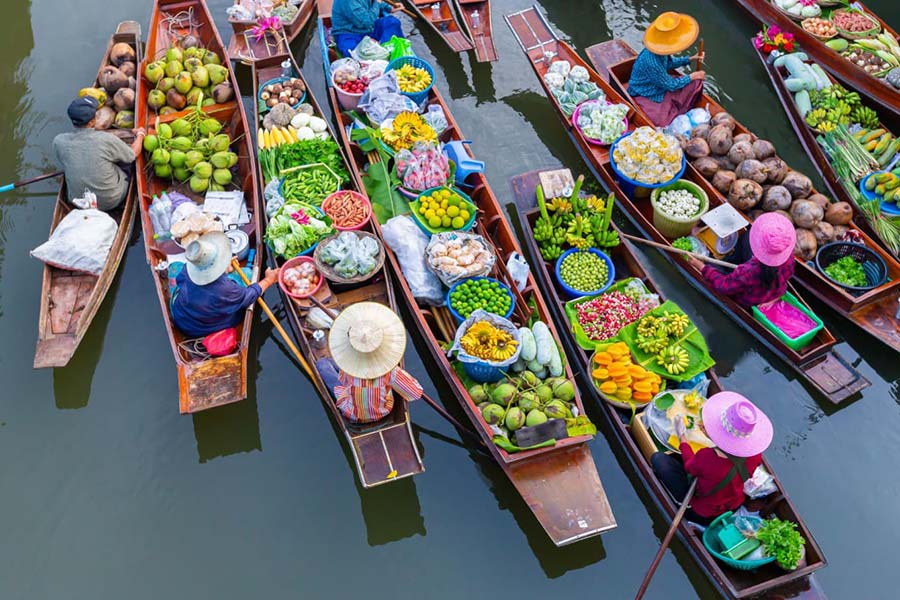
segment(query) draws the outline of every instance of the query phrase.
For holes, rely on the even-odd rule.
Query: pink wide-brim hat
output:
[[[706,401],[702,409],[703,425],[707,435],[722,451],[733,456],[742,457],[751,457],[762,453],[767,449],[773,438],[773,426],[768,417],[751,402],[742,395],[732,392],[725,391],[714,394]]]
[[[790,220],[780,214],[774,213],[765,213],[757,218],[752,224],[749,234],[749,242],[753,256],[762,263],[768,266],[778,267],[784,264],[791,258],[795,248],[796,240],[796,231]]]

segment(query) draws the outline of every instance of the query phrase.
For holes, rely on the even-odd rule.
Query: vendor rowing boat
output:
[[[462,19],[465,30],[474,47],[476,60],[480,62],[495,62],[498,58],[492,35],[492,24],[490,0],[455,0],[456,8]]]
[[[185,247],[205,232],[224,229],[226,217],[256,259],[246,265],[253,281],[258,280],[262,246],[261,205],[249,129],[240,99],[233,96],[237,85],[232,72],[220,65],[227,61],[224,47],[204,2],[194,1],[159,0],[154,4],[145,60],[139,68],[142,88],[136,99],[136,123],[149,131],[144,150],[137,162],[137,177],[144,245],[178,372],[180,412],[192,413],[245,399],[247,391],[247,362],[254,303],[250,303],[236,329],[237,347],[221,356],[210,356],[198,339],[191,339],[176,328],[170,312],[170,275],[174,280]],[[173,219],[170,230],[154,222],[163,193],[175,193],[184,218],[173,220],[180,214],[165,208],[166,217]],[[218,196],[221,217],[213,218],[213,200],[204,193],[208,191],[235,192]],[[161,82],[170,71],[174,86],[164,93],[152,81]],[[216,82],[212,100],[192,90]],[[194,74],[180,71],[193,58]],[[206,201],[210,203],[207,213],[202,211]]]
[[[441,195],[419,194],[427,205],[447,203],[448,219],[418,211],[415,223],[404,199],[392,200],[397,192],[389,189],[370,196],[377,218],[376,228],[385,244],[386,255],[406,299],[416,325],[442,377],[478,435],[555,544],[562,546],[615,528],[615,522],[587,444],[592,435],[569,365],[563,364],[549,312],[530,275],[518,284],[505,264],[519,248],[503,212],[481,173],[472,173],[463,184],[472,192],[465,195],[445,179],[446,186],[436,186]],[[328,87],[332,107],[339,120],[339,135],[351,158],[351,168],[360,185],[391,173],[392,153],[382,140],[369,144],[349,132],[354,123],[342,110],[334,87]],[[397,250],[410,243],[420,260],[429,243],[434,265],[447,281],[460,281],[460,294],[450,294],[451,305],[464,318],[456,319],[442,303],[447,293],[440,280],[430,273],[426,290],[410,281],[403,268],[410,267],[406,255],[401,262]],[[447,122],[439,138],[459,149],[458,159],[472,160],[461,143],[464,138],[438,91],[431,89],[424,104],[440,108]],[[325,73],[330,78],[333,53],[326,42],[330,12],[320,4],[319,23]],[[524,362],[509,372],[510,383],[497,383],[497,364],[517,363],[522,351],[532,358],[527,376]],[[403,117],[414,130],[434,140],[415,115]],[[475,221],[468,233],[451,223],[465,211],[467,221]],[[457,339],[457,355],[468,362],[447,358],[446,349]],[[432,165],[447,164],[424,149],[418,160],[433,160]],[[549,414],[535,409],[537,393],[548,407]],[[419,297],[428,294],[433,300],[418,303],[412,288]],[[428,237],[419,230],[442,232],[443,236]],[[495,280],[471,279],[472,274],[489,276]],[[473,261],[461,257],[463,249],[473,254]],[[490,308],[489,312],[476,312],[475,305]],[[376,130],[363,130],[369,135],[377,135]],[[496,316],[507,311],[510,318]],[[486,387],[478,381],[494,382]]]
[[[631,391],[626,401],[607,377],[610,369],[602,369],[597,355],[591,347],[606,335],[619,336],[621,320],[603,335],[591,337],[582,322],[582,312],[575,307],[586,300],[609,299],[599,317],[607,318],[611,311],[623,311],[622,301],[631,305],[631,297],[639,311],[659,312],[660,308],[650,308],[655,304],[671,305],[646,271],[629,243],[623,240],[618,245],[603,248],[612,260],[615,282],[608,293],[571,301],[553,273],[553,260],[545,260],[545,254],[552,244],[536,241],[543,211],[536,206],[536,189],[541,184],[546,196],[545,205],[564,206],[559,200],[554,200],[561,190],[569,191],[572,187],[571,172],[565,170],[527,173],[516,177],[511,182],[524,241],[530,263],[556,322],[558,331],[565,331],[564,342],[582,377],[582,381],[609,421],[617,440],[657,505],[670,520],[678,510],[678,506],[654,470],[651,461],[652,454],[666,448],[667,440],[655,441],[659,431],[648,424],[652,409],[646,396],[635,397]],[[684,520],[677,532],[702,571],[730,598],[745,598],[785,591],[785,585],[795,590],[816,587],[809,575],[826,564],[822,553],[769,464],[763,458],[763,466],[773,477],[777,490],[765,497],[749,501],[752,510],[762,508],[762,517],[774,516],[797,524],[806,543],[806,564],[789,574],[772,564],[750,571],[737,570],[721,563],[704,546],[702,534]],[[723,389],[714,371],[710,368],[704,372],[709,381],[708,397]],[[669,390],[685,385],[676,381],[668,381]],[[645,389],[632,381],[629,385]],[[593,374],[604,377],[600,381]]]
[[[652,221],[652,208],[646,201],[639,206],[619,185],[610,165],[609,146],[590,143],[578,127],[572,128],[569,117],[545,80],[545,76],[550,70],[550,63],[556,60],[567,61],[571,67],[583,69],[588,81],[595,86],[614,104],[628,101],[587,65],[568,44],[559,40],[536,7],[505,17],[520,43],[552,104],[587,162],[597,177],[606,183],[615,194],[619,205],[639,228],[656,241],[671,245],[672,241],[657,230]],[[680,259],[669,260],[683,270],[693,284],[774,352],[831,402],[838,403],[851,397],[870,384],[833,349],[836,340],[828,329],[823,327],[805,346],[794,349],[754,317],[752,313],[727,296],[715,294],[698,269],[688,266]],[[689,170],[685,179],[700,186],[710,197],[710,202],[717,202],[714,189],[705,179]],[[631,110],[628,115],[628,130],[649,125],[649,121],[638,112]]]
[[[894,350],[900,352],[900,318],[896,315],[900,297],[900,262],[883,248],[866,231],[874,233],[852,204],[845,206],[848,216],[846,220],[834,213],[834,226],[825,218],[825,209],[832,205],[828,198],[816,192],[807,178],[795,172],[777,182],[767,178],[764,184],[781,183],[787,192],[795,181],[801,183],[779,208],[788,211],[798,229],[798,247],[796,262],[796,279],[813,295],[857,326]],[[828,275],[824,264],[819,265],[824,250],[816,247],[846,240],[854,240],[867,248],[874,262],[882,261],[882,275],[855,289],[844,287]],[[597,66],[606,66],[610,72],[610,83],[634,105],[633,99],[627,96],[627,82],[633,61],[629,59],[615,64],[602,59],[605,47],[616,47],[615,54],[621,53],[621,45],[606,44],[587,49],[588,55]],[[705,94],[697,101],[696,107],[707,109],[711,116],[735,123],[731,138],[745,134],[752,142],[758,139],[752,132],[728,115],[714,99]],[[751,221],[758,213],[750,209],[759,210],[769,206],[766,201],[750,201],[736,205]],[[810,198],[823,203],[812,220],[808,222],[802,212]],[[725,194],[715,186],[708,186],[711,206],[728,202]],[[688,162],[687,171],[700,176],[697,160]],[[849,214],[854,214],[866,228],[861,228],[849,221]],[[847,232],[841,238],[834,232],[839,223]],[[734,172],[742,172],[742,164],[736,164]],[[820,222],[827,224],[817,228]]]
[[[39,331],[33,366],[37,368],[63,367],[70,361],[102,303],[116,275],[133,230],[136,201],[136,186],[132,175],[124,201],[119,207],[108,213],[117,222],[118,227],[103,268],[98,275],[62,269],[48,264],[44,264],[40,300]],[[110,40],[98,71],[98,79],[104,67],[111,64],[110,54],[114,44],[123,43],[131,47],[139,64],[142,50],[140,27],[135,21],[121,22]],[[60,186],[51,224],[51,234],[73,208],[68,198],[65,180]],[[130,130],[110,129],[108,135],[130,136]],[[96,79],[92,86],[100,87]]]
[[[465,52],[474,49],[472,41],[459,22],[453,2],[449,0],[408,0],[411,7],[446,43],[455,52]],[[319,19],[323,16],[322,8],[323,2],[319,0]],[[331,0],[326,0],[328,9],[327,14],[330,17],[331,9]]]
[[[325,406],[347,441],[362,487],[367,488],[394,481],[423,472],[424,467],[412,433],[406,399],[396,394],[392,410],[384,417],[369,423],[356,423],[345,417],[336,405],[334,393],[322,372],[330,368],[330,350],[324,339],[329,330],[323,322],[323,310],[316,305],[317,301],[334,313],[361,302],[374,302],[389,306],[394,313],[398,312],[390,270],[382,267],[366,280],[352,283],[323,281],[313,300],[293,298],[284,287],[279,286],[286,316],[294,338],[312,370],[312,380]],[[286,79],[300,79],[307,93],[304,102],[310,106],[314,115],[322,116],[321,109],[309,90],[298,66],[291,55],[280,55],[257,60],[252,66],[254,113],[262,120],[268,108],[259,102],[260,92],[268,82]],[[282,145],[280,152],[302,155],[304,147],[318,146],[318,142],[293,140]],[[287,260],[273,251],[268,254],[278,267],[283,268]],[[347,181],[343,188],[359,194],[355,178]],[[281,66],[284,61],[290,61],[292,72],[285,77]],[[335,149],[348,172],[349,168],[339,147],[335,144]],[[373,232],[373,226],[368,222],[360,231]],[[328,126],[328,139],[336,139],[333,130]],[[286,164],[287,169],[304,165]],[[332,318],[326,314],[324,322]],[[289,125],[289,135],[294,129]]]
[[[290,43],[294,41],[311,19],[316,0],[301,0],[297,3],[283,1],[268,13],[258,10],[255,2],[243,3],[237,0],[228,10],[228,19],[233,31],[227,50],[229,59],[251,64],[256,61],[274,56],[282,56],[290,52]],[[267,19],[278,19],[277,24]]]
[[[735,0],[745,11],[758,22],[765,25],[776,25],[783,31],[792,34],[801,48],[833,75],[840,80],[878,104],[885,111],[900,117],[900,81],[892,86],[885,77],[887,71],[872,73],[847,58],[852,50],[847,47],[856,39],[869,38],[882,31],[897,41],[899,34],[858,0],[851,3],[835,2],[833,6],[821,8],[819,12],[833,21],[835,12],[850,13],[855,21],[861,19],[870,23],[870,28],[852,26],[854,31],[836,31],[836,35],[826,41],[817,37],[800,25],[800,16],[792,16],[768,0]],[[835,43],[835,39],[844,40],[847,44]]]

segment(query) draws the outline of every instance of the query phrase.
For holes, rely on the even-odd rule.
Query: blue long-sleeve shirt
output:
[[[391,13],[391,6],[386,3],[375,0],[335,0],[332,9],[332,35],[344,34],[367,35],[373,32],[376,20]]]
[[[245,309],[253,303],[261,295],[261,289],[257,282],[245,288],[224,274],[209,284],[201,286],[192,282],[187,273],[187,269],[183,269],[176,277],[177,291],[171,310],[174,324],[185,335],[191,338],[199,338],[239,324],[243,318]]]
[[[674,77],[668,72],[672,69],[688,65],[690,61],[690,57],[678,57],[655,55],[645,48],[639,54],[634,64],[629,82],[628,92],[632,96],[640,96],[645,97],[657,103],[662,102],[666,92],[676,91],[688,85],[691,81],[688,75]]]

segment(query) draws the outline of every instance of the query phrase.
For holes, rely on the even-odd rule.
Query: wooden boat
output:
[[[537,7],[506,16],[507,21],[527,55],[548,97],[593,173],[615,193],[620,206],[639,229],[659,243],[671,244],[666,238],[653,227],[650,203],[640,206],[631,200],[619,186],[609,165],[609,147],[590,144],[577,128],[573,127],[543,79],[553,59],[558,58],[583,67],[588,71],[591,81],[603,90],[609,100],[616,103],[627,103],[626,99],[601,77],[566,43],[557,38]],[[799,375],[832,403],[839,403],[853,396],[869,385],[868,381],[834,350],[836,340],[828,328],[823,328],[807,346],[798,351],[791,349],[755,319],[750,312],[729,298],[716,295],[707,285],[700,272],[681,260],[675,260],[666,252],[667,258],[687,275],[690,282],[796,371]],[[711,207],[720,202],[710,184],[693,170],[687,170],[685,177],[701,186],[710,196]],[[646,126],[650,123],[641,113],[634,111],[629,114],[629,128]]]
[[[256,61],[273,56],[290,54],[290,45],[305,27],[312,17],[315,0],[301,0],[298,7],[298,12],[290,22],[283,23],[280,34],[270,33],[258,40],[250,31],[257,25],[257,20],[242,20],[233,18],[229,16],[228,21],[232,28],[232,35],[227,48],[228,58],[233,61],[238,61],[251,64]]]
[[[456,325],[445,306],[437,308],[418,304],[415,300],[394,253],[386,247],[386,255],[418,330],[430,352],[440,378],[447,382],[443,388],[455,397],[476,433],[556,545],[563,546],[612,529],[616,524],[587,443],[591,436],[584,435],[558,440],[554,447],[508,453],[493,443],[491,431],[469,396],[465,385],[451,365],[441,345],[453,339]],[[478,206],[480,218],[474,230],[495,245],[499,272],[493,275],[509,283],[510,277],[503,266],[511,252],[522,253],[501,208],[482,174],[472,174],[468,181],[474,187],[469,194]],[[338,119],[338,133],[349,155],[353,174],[362,189],[362,175],[373,156],[367,156],[349,136],[350,118],[341,112],[334,89],[329,86],[329,96],[333,110]],[[523,292],[516,294],[517,318],[532,310],[526,298],[532,299],[538,315],[558,340],[550,314],[533,280],[530,275]],[[335,56],[326,42],[330,25],[330,5],[327,0],[319,3],[319,35],[322,43],[325,74],[330,72],[330,62]],[[442,141],[465,139],[438,91],[434,87],[425,103],[441,105],[450,127],[441,135]],[[583,415],[583,405],[576,389],[575,403]],[[571,368],[567,363],[565,375],[573,381]]]
[[[543,260],[533,234],[533,227],[541,213],[536,207],[535,189],[540,182],[541,171],[535,171],[513,178],[511,183],[528,259],[556,323],[558,331],[565,331],[564,343],[582,378],[583,386],[607,418],[619,444],[656,505],[663,513],[666,520],[670,521],[679,508],[655,473],[648,456],[657,449],[643,422],[632,421],[633,411],[614,406],[599,395],[590,374],[594,367],[591,354],[577,344],[564,308],[566,302],[551,271],[554,265]],[[746,598],[773,594],[776,590],[783,593],[786,586],[800,590],[816,586],[809,580],[811,573],[827,565],[824,556],[768,462],[763,459],[765,468],[771,473],[779,490],[766,498],[747,502],[751,510],[760,510],[764,517],[773,516],[796,523],[806,542],[806,564],[792,572],[786,572],[772,563],[755,571],[738,571],[717,561],[704,547],[701,534],[684,520],[677,531],[697,565],[724,595],[733,598]],[[630,243],[624,240],[610,252],[618,280],[632,277],[641,280],[650,292],[659,295],[662,303],[666,297],[644,268]],[[721,391],[722,385],[711,368],[706,374],[710,381],[709,395]],[[566,170],[557,180],[567,178],[571,182],[571,173]]]
[[[816,140],[818,134],[805,123],[797,108],[792,95],[784,85],[786,70],[777,68],[768,62],[763,54],[757,51],[759,57],[801,143],[833,198],[849,203],[857,209],[854,221],[867,235],[877,240],[890,252],[890,250],[871,225],[858,211],[856,204],[841,182],[840,178],[835,171],[828,156]],[[900,132],[900,118],[879,109],[878,105],[871,102],[866,97],[862,97],[863,104],[879,113],[882,127],[889,131]],[[834,77],[826,73],[832,84],[840,85]],[[856,181],[849,184],[855,185]]]
[[[865,231],[851,223],[857,236],[883,259],[888,269],[888,279],[883,285],[857,296],[830,281],[812,264],[797,258],[795,279],[813,295],[857,326],[894,350],[900,352],[900,318],[897,314],[897,308],[900,301],[900,263]],[[633,59],[608,66],[611,84],[619,90],[638,111],[637,106],[627,94],[627,84]],[[621,44],[609,44],[594,46],[586,51],[597,67],[604,53],[604,48],[612,48],[609,57],[621,55]],[[705,93],[696,105],[707,108],[713,116],[725,110],[713,99]],[[707,186],[711,201],[710,208],[727,201],[721,193],[711,186]],[[754,134],[738,122],[734,134],[747,133]],[[687,171],[703,179],[689,162]],[[856,212],[859,220],[865,221]],[[609,175],[614,178],[610,170]]]
[[[177,190],[197,202],[202,202],[202,196],[194,194],[186,184],[178,184],[155,177],[144,152],[137,161],[141,221],[145,249],[178,373],[180,413],[191,413],[242,400],[247,396],[247,358],[254,305],[248,307],[242,322],[238,327],[238,348],[233,354],[220,357],[207,357],[194,351],[195,341],[188,339],[174,327],[169,311],[169,293],[166,268],[170,256],[181,254],[184,250],[171,240],[155,239],[149,209],[152,199],[166,191]],[[234,186],[243,191],[250,222],[240,226],[250,239],[250,248],[255,250],[256,262],[252,266],[252,281],[258,281],[262,255],[261,196],[250,138],[255,130],[248,127],[240,96],[224,104],[213,104],[202,109],[205,114],[225,124],[222,131],[228,133],[233,141],[232,149],[240,157],[234,169]],[[217,53],[225,64],[227,57],[224,47],[204,1],[199,0],[157,0],[154,5],[144,64],[139,69],[143,74],[145,64],[164,54],[170,43],[189,33],[199,38],[204,47]],[[170,122],[189,113],[191,109],[158,117],[147,105],[146,94],[139,93],[136,100],[136,124],[150,131],[160,123]],[[228,79],[235,90],[239,90],[233,73],[230,69]]]
[[[492,35],[492,23],[490,7],[490,0],[455,0],[456,8],[462,19],[464,28],[468,37],[472,41],[477,62],[495,62],[498,58]]]
[[[119,226],[104,267],[100,275],[63,270],[44,263],[40,301],[40,313],[38,325],[38,339],[33,364],[33,368],[65,367],[72,358],[105,297],[115,277],[133,231],[136,200],[136,187],[132,176],[124,202],[120,207],[109,213],[117,222]],[[127,21],[119,24],[108,45],[98,71],[109,64],[109,54],[113,44],[122,42],[132,45],[139,63],[142,51],[140,25],[133,21]],[[68,201],[66,183],[60,185],[50,229],[51,234],[67,214],[74,208]],[[123,130],[110,130],[111,135],[115,133],[121,137],[131,137],[131,132]]]
[[[312,338],[313,327],[308,325],[306,319],[312,303],[301,304],[290,297],[279,286],[285,311],[294,339],[313,371],[313,382],[327,410],[346,439],[355,464],[361,485],[367,488],[398,480],[423,472],[424,468],[411,428],[407,402],[396,394],[393,411],[381,421],[365,424],[356,424],[346,420],[337,408],[331,391],[323,380],[316,366],[317,361],[330,357],[327,344],[317,345]],[[335,287],[329,291],[326,281],[317,296],[323,304],[336,311],[357,302],[366,301],[378,302],[390,306],[396,313],[398,309],[389,268],[383,268],[379,274],[360,285]],[[292,76],[304,80],[301,71],[292,55],[277,55],[255,61],[252,65],[254,115],[260,115],[257,90],[262,83],[282,75],[281,62],[289,60],[293,69]],[[312,105],[318,115],[323,114],[308,85],[306,102]],[[280,267],[285,261],[269,253],[272,260]],[[353,178],[352,189],[360,192]],[[365,230],[374,233],[372,225],[367,225]],[[262,172],[256,174],[262,182]]]
[[[752,17],[761,24],[777,25],[784,31],[792,33],[804,52],[821,64],[824,68],[837,78],[876,103],[884,110],[900,117],[900,90],[893,87],[881,78],[874,77],[830,48],[826,44],[803,29],[800,25],[768,0],[735,0]],[[882,30],[897,39],[899,34],[858,0],[851,4],[862,8],[866,14],[880,23]]]
[[[460,25],[452,0],[408,0],[411,7],[447,44],[455,52],[465,52],[475,48],[464,27]],[[321,9],[323,4],[320,0],[319,5],[320,12],[318,16],[322,17]],[[331,2],[328,2],[328,15],[330,19],[330,12]],[[437,4],[437,13],[432,7]]]

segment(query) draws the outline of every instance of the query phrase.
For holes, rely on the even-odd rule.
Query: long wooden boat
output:
[[[257,24],[257,20],[240,20],[229,16],[228,21],[232,28],[232,35],[227,48],[228,58],[233,61],[238,61],[251,64],[256,61],[274,56],[282,56],[290,52],[290,45],[302,31],[311,19],[315,5],[315,0],[300,0],[297,13],[291,21],[282,23],[281,31],[277,34],[270,33],[258,39],[251,31]]]
[[[627,103],[626,99],[582,59],[571,46],[557,38],[537,7],[506,16],[507,21],[523,48],[548,98],[594,175],[608,186],[609,190],[615,193],[620,206],[639,229],[659,243],[670,244],[669,240],[653,227],[651,209],[648,202],[646,208],[632,201],[619,186],[610,167],[608,147],[591,145],[577,128],[573,127],[543,79],[551,61],[558,58],[583,67],[588,71],[590,78],[606,95],[609,100],[616,103]],[[669,253],[665,253],[668,260],[688,276],[688,281],[783,360],[830,402],[837,404],[853,396],[869,385],[868,381],[833,349],[837,339],[824,327],[807,346],[798,351],[791,349],[755,319],[751,313],[728,297],[716,295],[708,286],[701,273],[683,261],[673,259]],[[693,170],[687,170],[684,176],[699,185],[710,195],[711,206],[718,201],[710,184]],[[629,115],[629,127],[649,126],[649,121],[640,112],[632,111]]]
[[[454,52],[465,52],[476,48],[463,26],[461,26],[452,1],[448,0],[407,0],[410,6],[445,42]],[[319,16],[321,20],[322,1],[319,1]],[[331,13],[330,7],[331,2],[329,2],[328,17]],[[432,7],[437,4],[437,13]]]
[[[125,199],[121,206],[108,214],[118,222],[118,229],[102,272],[98,275],[71,271],[44,264],[40,300],[40,309],[38,325],[38,339],[33,364],[34,368],[65,367],[73,356],[104,299],[115,277],[133,231],[136,200],[135,177],[131,177]],[[135,51],[136,60],[139,64],[142,51],[140,25],[133,21],[119,23],[115,33],[111,37],[97,73],[110,63],[109,56],[112,46],[117,43],[128,43]],[[61,221],[74,208],[68,201],[66,185],[64,181],[60,186],[51,223],[50,234],[54,231]],[[130,136],[131,131],[115,130],[115,134]],[[140,85],[135,94],[140,94]]]
[[[830,48],[826,44],[803,29],[800,24],[789,17],[768,0],[735,0],[752,17],[761,24],[777,25],[784,31],[792,33],[804,52],[821,64],[828,71],[840,80],[878,104],[882,109],[900,117],[900,91],[889,84],[882,78],[874,77]],[[898,33],[859,1],[853,1],[852,5],[859,6],[866,14],[879,22],[883,31],[897,39]]]
[[[170,256],[181,254],[184,250],[171,240],[155,239],[149,209],[153,197],[175,189],[201,204],[203,197],[192,192],[186,184],[178,184],[155,177],[145,153],[141,153],[137,163],[141,221],[146,254],[160,303],[160,307],[178,372],[180,413],[191,413],[242,400],[247,394],[247,362],[254,305],[249,306],[238,329],[238,348],[233,354],[220,357],[207,357],[194,352],[194,343],[175,328],[169,311],[169,293],[166,268]],[[242,190],[250,222],[240,226],[250,239],[250,247],[256,250],[251,280],[258,281],[262,256],[261,195],[254,164],[255,159],[250,139],[255,129],[249,128],[240,98],[237,96],[226,103],[203,107],[203,112],[225,124],[222,131],[229,134],[232,140],[231,148],[238,156],[238,163],[232,170],[234,174],[232,186]],[[170,44],[189,34],[198,38],[204,47],[218,54],[223,64],[228,63],[225,49],[204,1],[198,0],[157,0],[154,5],[144,64],[139,68],[142,75],[146,63],[164,54]],[[189,114],[190,109],[158,117],[147,105],[146,94],[140,93],[136,101],[136,123],[150,131],[158,125]],[[229,69],[228,79],[234,90],[238,90],[234,73]],[[142,76],[143,90],[149,84]]]
[[[558,331],[565,331],[564,342],[582,378],[583,386],[607,418],[620,446],[658,508],[667,521],[671,520],[679,508],[655,473],[650,463],[646,446],[640,446],[634,429],[641,424],[633,422],[633,411],[614,406],[599,395],[590,374],[594,367],[591,354],[576,343],[564,308],[565,304],[563,293],[551,272],[554,265],[543,260],[533,234],[533,227],[541,213],[536,207],[535,189],[540,182],[540,170],[514,177],[511,183],[528,259],[556,323]],[[775,479],[778,490],[766,498],[747,502],[751,510],[760,510],[763,517],[773,516],[796,523],[806,542],[806,564],[791,573],[771,564],[755,571],[738,571],[717,561],[704,547],[701,533],[684,520],[677,531],[697,565],[724,594],[732,598],[745,598],[772,594],[775,590],[784,593],[786,587],[795,592],[814,587],[816,583],[808,581],[811,574],[826,565],[824,556],[768,462],[762,463]],[[643,266],[631,244],[624,239],[611,253],[617,280],[633,277],[642,281],[650,292],[659,295],[662,303],[665,296]],[[709,395],[721,391],[722,385],[711,368],[706,374],[710,381]],[[562,176],[571,180],[571,174],[567,170]]]
[[[514,453],[507,453],[492,442],[492,432],[469,395],[465,385],[451,365],[441,345],[452,340],[456,326],[446,307],[430,307],[416,302],[394,253],[386,247],[386,255],[418,330],[430,352],[440,378],[446,381],[445,389],[453,395],[493,458],[510,480],[553,542],[560,547],[613,529],[616,524],[588,445],[591,435],[581,435],[558,440],[555,446]],[[522,252],[505,216],[483,174],[472,174],[468,181],[473,187],[469,194],[479,208],[479,218],[474,231],[493,243],[497,259],[494,276],[510,284],[511,289],[516,289],[503,265],[511,252]],[[352,122],[349,116],[342,113],[334,89],[329,87],[329,97],[339,125],[338,132],[350,158],[353,174],[361,188],[363,174],[373,157],[367,156],[358,145],[350,140],[349,132]],[[553,336],[558,339],[550,314],[533,278],[530,274],[525,288],[516,295],[516,318],[521,319],[536,306],[537,316],[547,324]],[[319,0],[319,36],[322,43],[325,74],[330,72],[330,63],[336,56],[325,41],[330,27],[330,0]],[[441,105],[450,126],[441,135],[442,142],[465,139],[438,91],[434,87],[425,103]],[[576,388],[575,403],[583,415],[583,405]],[[564,374],[574,382],[571,367],[567,363]]]
[[[375,423],[356,424],[346,420],[336,406],[332,392],[323,380],[317,366],[318,361],[330,357],[327,344],[316,344],[311,337],[315,328],[307,323],[310,304],[302,306],[285,293],[279,286],[285,311],[294,339],[313,371],[313,382],[327,410],[347,441],[362,487],[367,488],[398,480],[423,472],[424,468],[411,428],[407,402],[396,394],[392,413]],[[324,305],[337,312],[357,302],[368,301],[382,303],[398,311],[389,268],[383,268],[376,276],[360,285],[335,287],[329,291],[326,284],[317,296]],[[300,69],[292,55],[275,55],[252,63],[252,93],[254,100],[254,115],[260,115],[257,90],[262,83],[282,75],[281,63],[286,60],[292,64],[292,76],[304,80]],[[308,85],[306,102],[312,105],[317,115],[323,114]],[[275,258],[269,253],[272,260],[280,267],[285,261],[281,257]],[[354,177],[350,190],[365,192],[358,188]],[[370,223],[363,229],[374,234],[374,228]],[[336,141],[334,130],[329,129]],[[263,179],[260,171],[258,177]]]
[[[762,63],[797,136],[831,195],[839,201],[847,202],[856,208],[856,204],[842,183],[840,178],[835,171],[829,158],[816,139],[818,133],[808,126],[798,110],[792,94],[785,86],[785,70],[769,63],[761,52],[756,52]],[[880,127],[893,132],[900,132],[900,118],[879,109],[878,105],[870,101],[867,97],[861,96],[863,104],[879,113]],[[857,210],[854,222],[871,237],[879,241],[889,250],[866,219]],[[833,85],[841,85],[834,77],[827,73],[825,74]],[[848,182],[855,186],[857,182]]]
[[[480,62],[492,62],[499,58],[493,40],[490,0],[455,0],[456,9],[461,17],[466,34],[473,44],[476,60]]]
[[[900,301],[900,263],[864,230],[851,223],[851,229],[856,229],[855,233],[869,249],[875,252],[884,260],[888,270],[888,278],[885,283],[870,291],[855,296],[827,279],[815,265],[797,258],[795,278],[811,294],[829,306],[857,326],[895,351],[900,352],[900,318],[897,314],[897,308]],[[610,82],[636,109],[640,110],[627,93],[627,84],[633,59],[609,65]],[[601,62],[604,54],[611,58],[622,53],[622,43],[608,43],[592,47],[586,51],[596,65],[608,65],[608,61]],[[723,107],[705,93],[697,103],[698,107],[705,107],[714,115],[724,111]],[[727,201],[723,194],[711,186],[707,186],[712,208]],[[738,122],[734,131],[735,135],[742,133],[754,134]],[[689,163],[686,171],[700,177],[695,168]],[[854,208],[858,223],[867,224]],[[608,55],[604,48],[611,48]],[[610,170],[609,176],[614,179]]]

